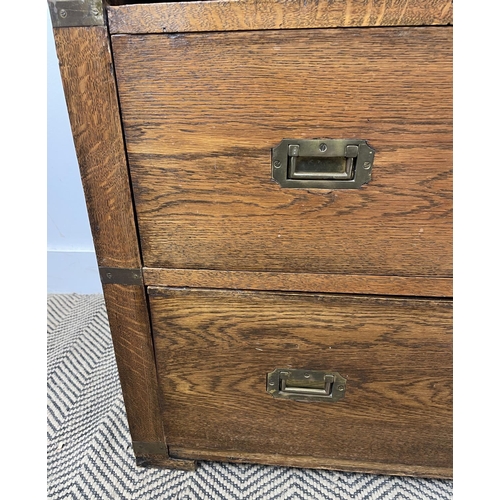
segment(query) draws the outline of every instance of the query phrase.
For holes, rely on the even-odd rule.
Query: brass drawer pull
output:
[[[272,176],[282,187],[291,188],[306,188],[347,189],[358,188],[371,180],[371,173],[375,151],[363,140],[317,139],[311,140],[283,139],[277,147],[272,149]]]
[[[276,398],[291,399],[297,401],[325,401],[334,402],[339,400],[344,397],[346,386],[346,380],[337,372],[328,373],[323,371],[296,369],[282,369],[278,368],[267,374],[267,392]]]

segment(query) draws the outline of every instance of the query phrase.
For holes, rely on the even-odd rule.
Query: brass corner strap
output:
[[[48,0],[49,7],[53,28],[66,27],[77,27],[100,26],[104,26],[104,9],[102,0]]]
[[[104,267],[100,267],[99,270],[102,285],[103,284],[135,285],[143,285],[142,269],[114,268]]]

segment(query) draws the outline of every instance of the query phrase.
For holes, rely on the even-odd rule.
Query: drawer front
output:
[[[210,459],[257,461],[305,466],[323,466],[394,473],[420,473],[445,477],[450,475],[452,462],[452,301],[338,296],[332,295],[176,289],[149,287],[149,294],[166,440],[173,454]],[[273,397],[267,390],[267,374],[277,369],[334,371],[347,380],[345,396],[336,402],[298,401]]]
[[[427,28],[369,28],[266,31],[164,35],[114,35],[112,40],[125,135],[145,267],[163,268],[450,277],[452,272],[452,27]],[[271,178],[271,150],[285,138],[298,139],[328,138],[366,140],[375,151],[371,181],[358,189],[297,189],[282,187]]]

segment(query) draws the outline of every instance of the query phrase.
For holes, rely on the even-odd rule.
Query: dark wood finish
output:
[[[71,126],[85,194],[98,264],[108,268],[141,268],[141,261],[129,179],[107,27],[87,27],[83,28],[55,28],[54,34]],[[132,441],[165,444],[160,413],[156,369],[145,290],[144,286],[103,284],[103,290]],[[194,462],[176,461],[170,467],[193,468]],[[166,455],[161,459],[166,463],[170,460]]]
[[[145,267],[239,271],[452,277],[452,31],[449,27],[388,29],[305,30],[187,34],[176,36],[114,36],[112,41]],[[365,138],[376,151],[372,182],[356,190],[283,189],[271,179],[270,150],[284,138]]]
[[[170,458],[164,455],[147,455],[136,457],[136,462],[138,466],[154,468],[164,468],[180,470],[191,471],[196,470],[197,464],[195,460],[189,459],[182,459]]]
[[[80,28],[55,28],[54,34],[62,79],[77,156],[85,195],[97,259],[99,266],[112,267],[136,268],[141,266],[141,262],[136,229],[119,111],[108,36],[106,27],[84,27]]]
[[[136,460],[137,465],[147,467],[165,467],[173,469],[191,470],[195,470],[196,466],[196,462],[189,460],[176,459],[170,458],[166,444],[163,442],[159,442],[153,443],[132,441],[132,445]]]
[[[164,444],[164,439],[159,405],[157,380],[152,339],[149,324],[149,319],[144,286],[138,286],[108,284],[103,284],[103,290],[118,369],[132,440],[141,442],[152,443],[159,442]]]
[[[233,450],[229,452],[218,451],[214,450],[192,449],[181,447],[171,447],[169,451],[171,456],[203,460],[242,463],[259,463],[269,465],[281,465],[285,463],[291,467],[296,467],[345,471],[404,476],[422,476],[426,478],[452,478],[453,474],[452,468],[408,466],[394,463],[371,463],[367,461],[355,461],[321,458],[310,456],[302,456],[298,457],[261,453],[245,453]]]
[[[259,290],[295,291],[312,292],[392,295],[438,297],[451,297],[453,293],[453,280],[449,278],[434,278],[383,276],[322,274],[220,271],[208,270],[171,269],[143,268],[143,274],[145,285],[156,285],[172,287],[217,288]]]
[[[323,466],[352,470],[359,463],[359,470],[428,475],[447,477],[452,467],[452,305],[450,300],[405,299],[309,294],[250,292],[149,287],[150,302],[161,393],[163,400],[166,441],[171,449],[201,449],[204,456],[251,458],[260,456],[264,463],[277,463],[276,453],[282,465]],[[272,398],[266,391],[266,374],[279,367],[337,371],[348,380],[345,399],[335,403],[302,403]]]
[[[243,0],[237,1],[220,0],[214,1],[180,2],[141,4],[107,8],[111,33],[138,33],[192,32],[305,28],[412,25],[446,25],[452,23],[452,0],[410,0],[403,2],[383,1],[366,3],[366,0],[341,0],[333,2],[326,0],[314,0],[307,2],[300,0]]]
[[[109,7],[113,57],[107,27],[57,28],[54,33],[99,266],[116,269],[141,269],[150,291],[151,312],[143,285],[104,284],[103,288],[131,435],[138,465],[193,470],[196,459],[260,463],[432,477],[452,477],[452,302],[452,261],[452,29],[443,25],[452,23],[452,0],[402,2],[241,0],[134,5]],[[284,190],[270,176],[270,149],[284,138],[364,138],[376,151],[372,182],[356,191]],[[274,399],[265,392],[266,374],[277,367],[336,370],[348,379],[346,398],[336,403],[304,403]],[[154,320],[155,346],[151,334],[150,311]],[[131,194],[127,157],[134,188]],[[133,217],[136,201],[138,228]]]

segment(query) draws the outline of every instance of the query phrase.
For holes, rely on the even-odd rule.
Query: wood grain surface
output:
[[[141,264],[126,158],[108,35],[106,27],[54,28],[54,35],[71,127],[85,195],[96,255],[99,266],[110,267],[139,268]]]
[[[255,453],[249,453],[236,450],[227,451],[205,450],[199,448],[193,449],[175,446],[169,449],[170,456],[182,459],[192,459],[240,463],[256,463],[279,466],[285,464],[289,467],[312,468],[317,469],[338,470],[350,472],[404,476],[421,476],[427,478],[436,478],[451,479],[454,471],[449,467],[430,467],[410,466],[397,463],[389,463],[371,462],[367,460],[341,460],[333,458],[306,456],[285,456],[277,454]]]
[[[137,286],[110,284],[103,284],[103,290],[118,369],[132,440],[147,443],[164,442],[163,431],[160,416],[157,381],[152,339],[149,322],[145,291],[144,286]]]
[[[54,34],[75,146],[83,184],[98,264],[103,267],[124,268],[141,268],[141,261],[122,131],[108,33],[105,27],[85,28],[55,28]],[[132,441],[165,444],[159,405],[157,379],[149,317],[144,286],[124,286],[113,284],[103,284],[103,291]],[[139,457],[143,464],[161,463],[172,468],[192,469],[195,462],[170,460],[166,454],[161,457],[155,456]]]
[[[159,268],[351,274],[452,277],[452,28],[374,28],[338,30],[304,30],[135,36],[114,35],[112,41],[145,267]],[[284,189],[271,179],[270,150],[284,138],[319,138],[364,138],[376,151],[371,182],[356,190]]]
[[[162,33],[249,30],[370,26],[447,25],[452,23],[453,0],[420,0],[367,2],[366,0],[340,0],[333,2],[326,0],[314,0],[307,2],[300,0],[218,0],[208,1],[153,3],[108,7],[108,18],[111,33]]]
[[[195,470],[196,461],[170,458],[166,447],[160,410],[156,366],[144,286],[137,286],[110,284],[103,284],[104,295],[121,387],[126,410],[130,433],[133,443],[160,445],[165,450],[163,454],[136,453],[137,464],[146,467],[164,467],[172,469]]]
[[[452,305],[450,300],[401,299],[308,294],[150,288],[149,292],[167,442],[172,449],[201,449],[223,458],[261,455],[262,461],[274,455],[294,457],[294,461],[281,463],[310,466],[311,460],[340,467],[360,462],[362,471],[368,466],[385,473],[394,465],[398,471],[444,475],[452,469]],[[336,403],[306,403],[272,398],[266,391],[266,374],[276,368],[288,368],[337,371],[348,380],[344,399]]]
[[[449,278],[434,278],[383,276],[324,274],[289,273],[256,272],[173,269],[144,268],[143,275],[145,284],[173,287],[214,288],[261,290],[271,290],[315,292],[412,296],[441,297],[453,297],[453,280]]]

